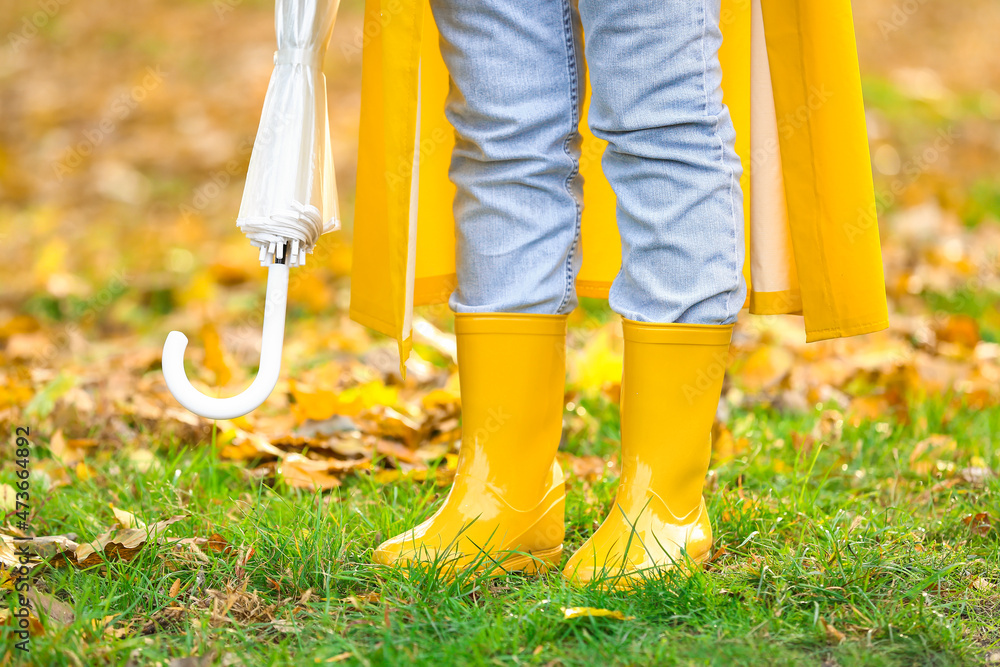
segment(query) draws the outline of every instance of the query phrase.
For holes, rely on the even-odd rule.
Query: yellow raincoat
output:
[[[876,212],[850,0],[722,0],[723,92],[737,131],[737,150],[744,166],[747,260],[744,270],[750,289],[749,308],[753,314],[803,314],[808,341],[863,334],[887,328],[888,322]],[[449,82],[428,0],[366,0],[361,116],[350,313],[354,320],[398,339],[402,362],[410,350],[413,306],[445,302],[456,284],[452,185],[447,175],[455,135],[443,112]],[[577,280],[578,295],[605,298],[621,261],[614,195],[599,166],[605,143],[591,136],[584,117],[580,170],[585,180],[582,225],[583,264]]]

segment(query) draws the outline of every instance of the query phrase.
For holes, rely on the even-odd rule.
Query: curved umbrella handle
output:
[[[261,358],[258,373],[252,384],[240,394],[227,398],[216,398],[207,396],[198,391],[188,380],[184,367],[184,354],[188,341],[187,337],[179,331],[170,332],[164,345],[162,357],[162,370],[169,390],[182,406],[194,413],[209,419],[231,419],[248,413],[261,405],[273,390],[278,380],[281,363],[289,277],[289,265],[276,263],[269,265],[264,312]]]

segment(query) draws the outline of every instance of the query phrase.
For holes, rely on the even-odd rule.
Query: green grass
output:
[[[372,565],[369,558],[376,543],[426,517],[447,490],[430,482],[403,481],[379,486],[370,476],[348,478],[344,486],[327,495],[262,485],[234,464],[218,461],[208,442],[190,449],[159,442],[158,464],[141,474],[120,453],[94,458],[95,478],[56,490],[32,520],[36,534],[76,532],[83,539],[97,535],[112,521],[109,502],[151,521],[182,512],[190,516],[170,529],[176,536],[222,534],[231,545],[255,548],[246,568],[245,587],[288,623],[281,628],[242,617],[239,609],[213,616],[192,602],[236,582],[238,557],[208,551],[207,562],[185,561],[148,547],[131,562],[115,562],[86,571],[60,567],[43,575],[46,589],[75,608],[76,621],[67,627],[46,621],[46,633],[32,638],[30,662],[45,665],[136,664],[165,664],[169,659],[215,652],[214,664],[275,665],[322,664],[338,656],[341,664],[496,664],[942,665],[983,664],[989,651],[1000,649],[1000,543],[996,526],[986,536],[973,534],[962,518],[987,511],[996,522],[1000,484],[994,476],[983,486],[941,483],[978,457],[993,469],[1000,467],[1000,408],[971,412],[940,398],[912,409],[910,423],[867,423],[832,427],[820,445],[798,449],[792,445],[817,427],[823,412],[785,416],[763,408],[733,413],[728,427],[751,443],[745,453],[713,469],[708,496],[720,555],[704,573],[666,578],[633,593],[571,588],[560,576],[486,578],[468,575],[451,582],[416,571],[406,573]],[[606,477],[589,485],[575,479],[569,488],[567,548],[575,549],[606,512],[617,480]],[[603,398],[583,402],[589,416],[569,415],[569,452],[613,454],[616,412]],[[907,461],[915,443],[929,433],[949,434],[959,441],[952,472],[917,475]],[[634,620],[564,619],[560,607],[589,606],[619,610]],[[132,623],[132,632],[119,639],[104,634],[100,620],[115,615],[115,628]],[[828,636],[824,621],[847,635],[840,643]],[[176,600],[167,594],[176,579],[183,587]],[[1,481],[13,481],[13,467],[6,466]],[[305,605],[298,604],[307,588],[313,593]],[[377,592],[376,603],[360,597]]]

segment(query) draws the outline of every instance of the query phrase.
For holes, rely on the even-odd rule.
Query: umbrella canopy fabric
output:
[[[339,0],[276,0],[275,12],[277,41],[274,64],[251,157],[237,224],[254,246],[259,247],[261,264],[266,265],[278,260],[291,266],[304,265],[306,254],[311,252],[320,235],[338,229],[340,224],[328,121],[326,83],[322,65],[333,28]]]

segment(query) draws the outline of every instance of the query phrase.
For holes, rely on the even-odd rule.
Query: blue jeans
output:
[[[628,319],[661,323],[732,324],[745,299],[741,166],[734,148],[735,132],[727,108],[722,104],[719,24],[720,0],[579,0],[578,9],[574,0],[430,0],[452,82],[446,112],[457,137],[449,175],[457,187],[455,202],[458,287],[448,302],[455,312],[567,313],[577,305],[574,283],[581,264],[580,221],[583,182],[578,170],[584,78],[588,67],[592,89],[589,122],[594,135],[609,142],[601,166],[617,198],[617,222],[622,244],[622,266],[610,289],[610,307]]]

